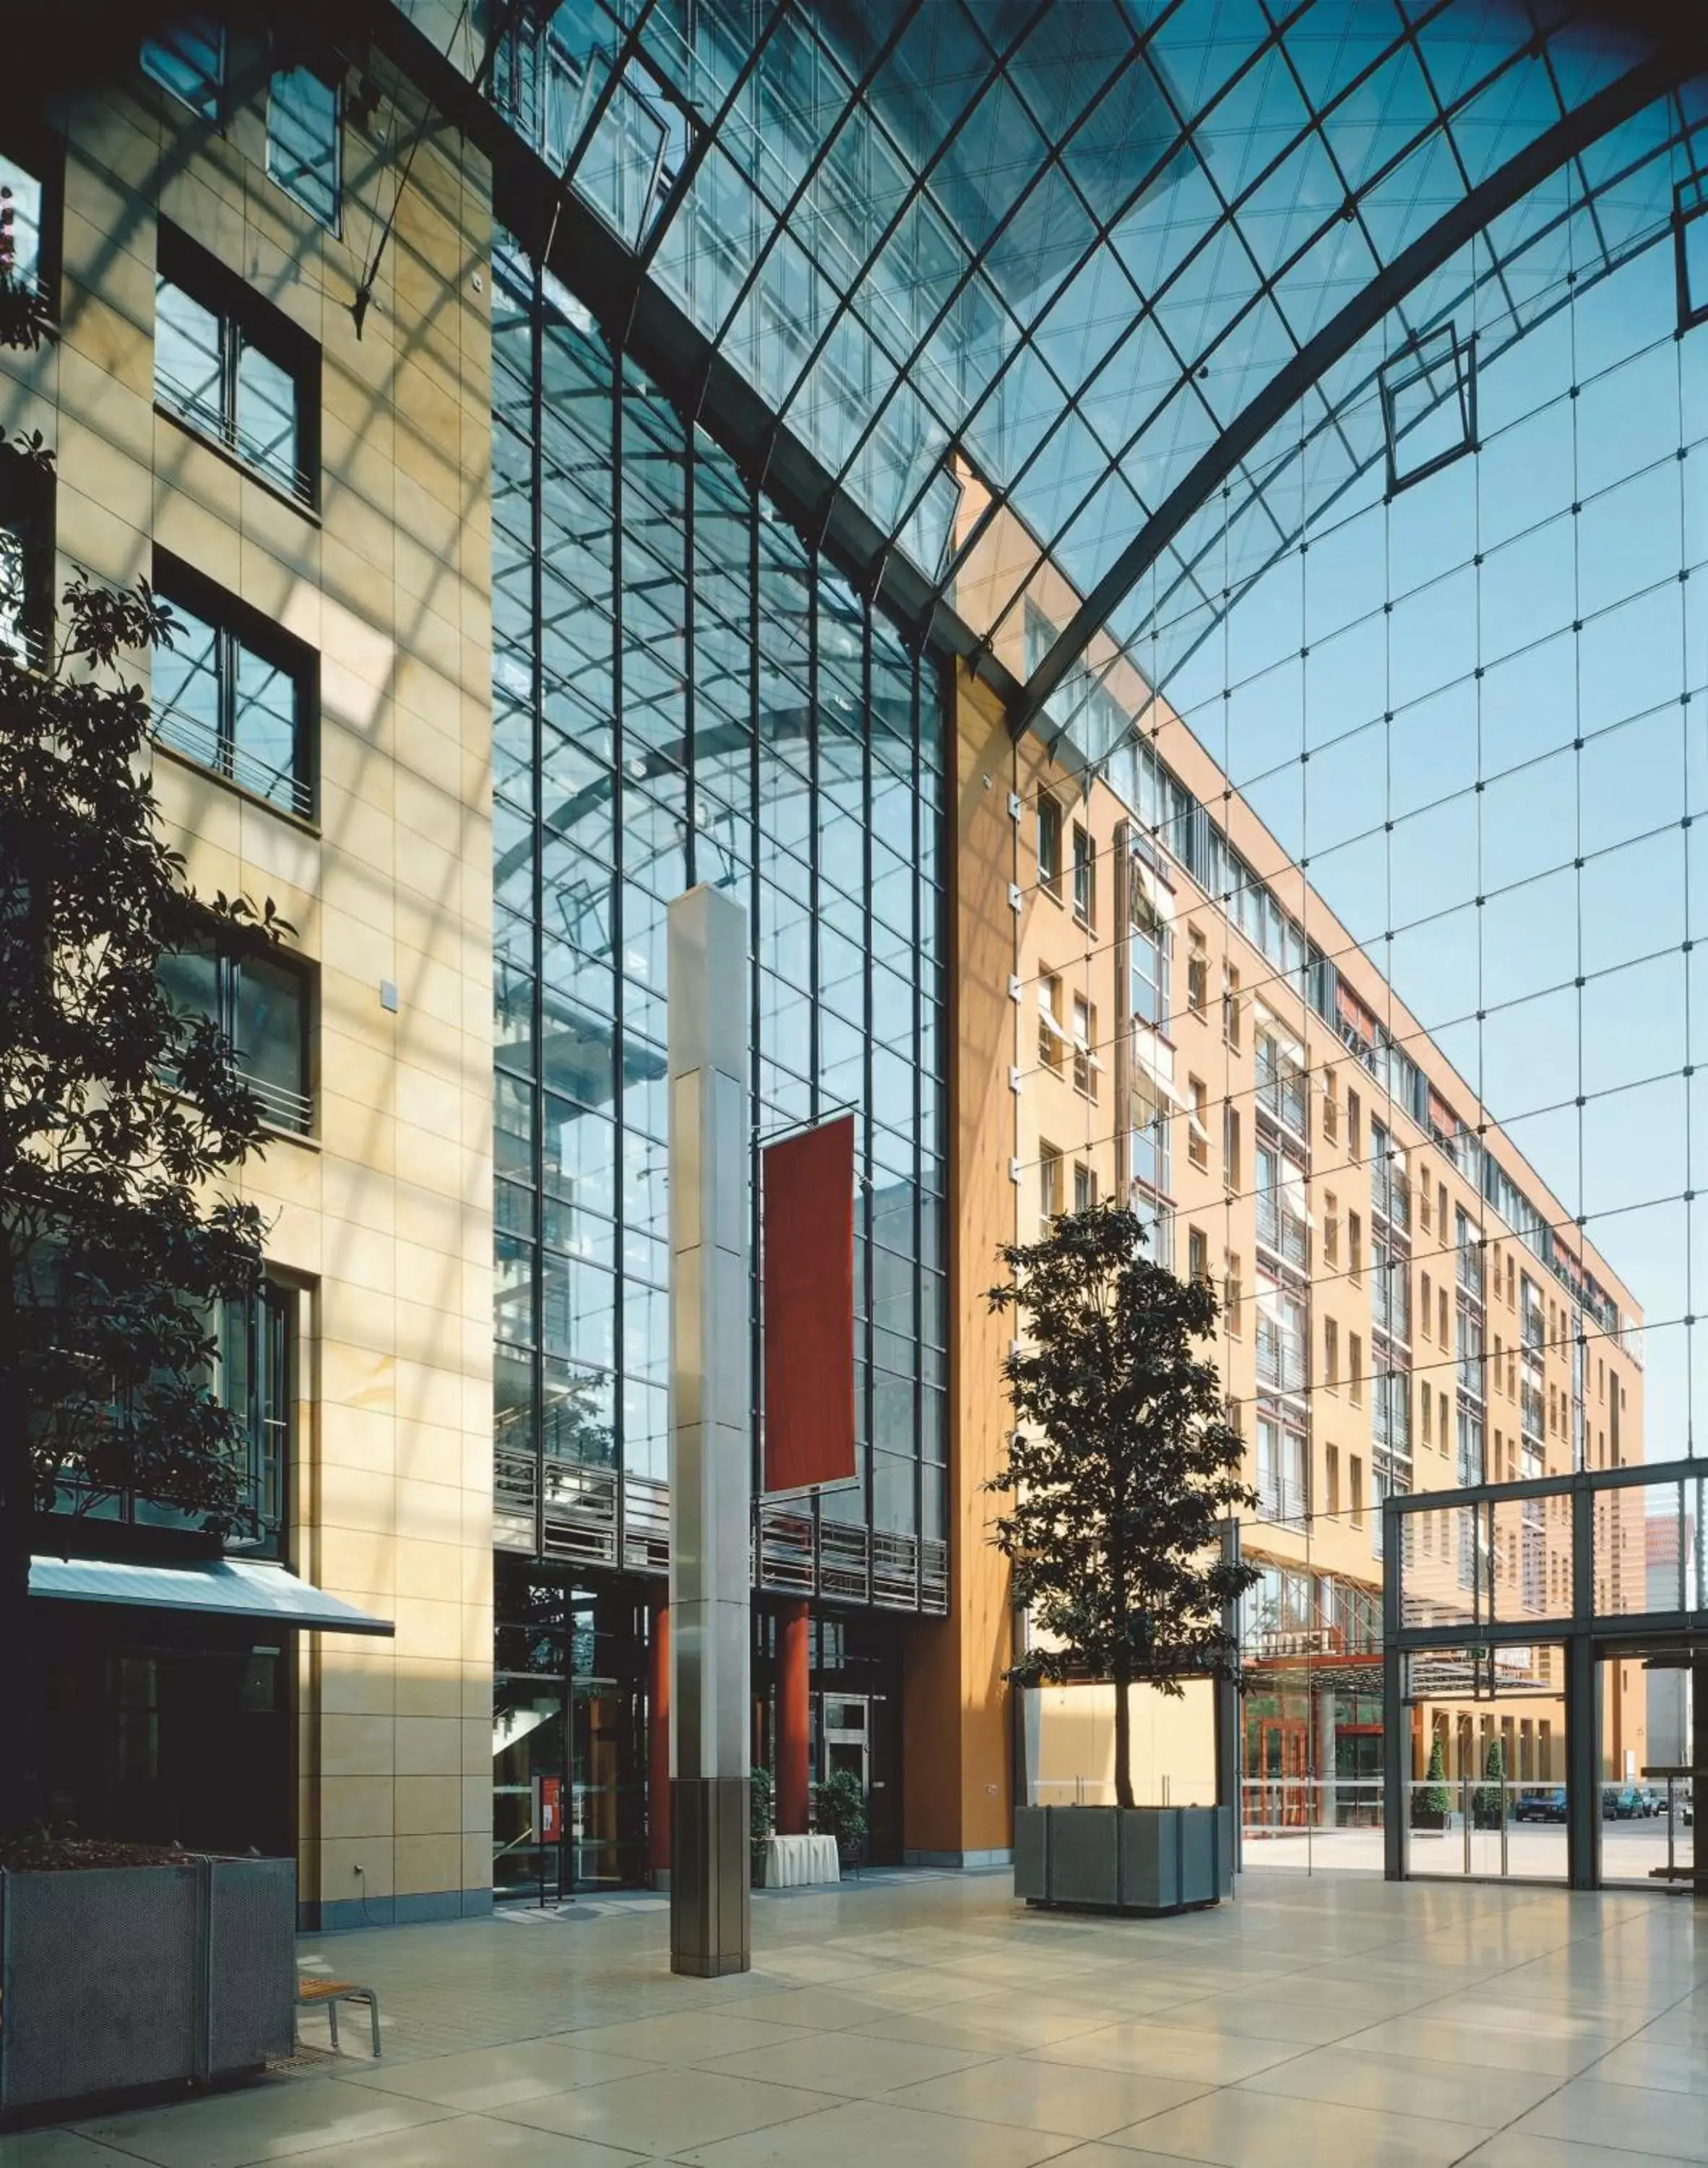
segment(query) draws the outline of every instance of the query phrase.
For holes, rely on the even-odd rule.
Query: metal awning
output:
[[[308,1630],[390,1637],[395,1626],[305,1582],[279,1565],[225,1557],[172,1565],[37,1556],[31,1559],[30,1595],[48,1600],[91,1602],[259,1622]]]

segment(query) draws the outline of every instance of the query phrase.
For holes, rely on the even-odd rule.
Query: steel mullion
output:
[[[1233,419],[1157,508],[1095,585],[1023,689],[1011,720],[1017,735],[1028,728],[1084,649],[1189,519],[1296,403],[1403,297],[1493,218],[1560,168],[1578,144],[1591,142],[1666,91],[1676,65],[1671,56],[1657,56],[1632,67],[1551,129],[1530,141],[1392,260],[1328,322]]]
[[[809,156],[801,176],[781,206],[775,210],[751,176],[742,173],[754,199],[772,217],[772,226],[710,342],[713,353],[720,353],[735,322],[784,234],[801,247],[793,231],[793,218],[855,114],[864,109],[864,95],[899,45],[924,3],[924,0],[906,0],[890,30],[861,76],[849,83],[850,94],[815,151]],[[840,76],[847,80],[846,72],[809,25],[814,45]],[[801,381],[798,377],[787,396],[778,401],[779,416],[786,410]],[[816,254],[803,249],[816,270],[820,268]],[[827,286],[835,284],[825,274]]]
[[[1040,567],[1053,561],[1063,539],[1094,501],[1110,476],[1129,458],[1184,384],[1196,387],[1199,371],[1265,301],[1273,309],[1297,357],[1302,345],[1283,313],[1276,293],[1281,280],[1313,251],[1344,217],[1344,205],[1320,223],[1270,274],[1259,271],[1240,223],[1240,213],[1313,134],[1325,143],[1322,124],[1405,48],[1408,38],[1403,35],[1318,109],[1298,90],[1308,121],[1233,199],[1226,199],[1205,168],[1205,175],[1223,210],[1148,300],[1140,295],[1141,312],[1082,389],[1089,389],[1147,318],[1182,365],[1175,383],[1114,453],[1101,479],[1089,487],[1063,520],[991,629],[994,633],[1006,619]],[[1250,263],[1258,282],[1249,297],[1191,362],[1182,361],[1173,340],[1155,317],[1155,306],[1220,234],[1230,232]],[[1444,128],[1445,119],[1437,102],[1438,117],[1398,148],[1366,180],[1361,191],[1347,193],[1355,207]],[[1525,57],[1520,50],[1467,93],[1455,112],[1475,98]],[[1053,430],[1032,454],[1010,486],[1010,492],[1042,456],[1055,433]],[[1219,433],[1225,425],[1203,392],[1196,393],[1214,430]],[[1382,252],[1371,245],[1361,218],[1360,223],[1379,279],[1384,268]],[[1282,49],[1279,29],[1262,50]],[[1451,0],[1440,0],[1435,12],[1439,14]],[[1075,394],[1072,403],[1076,412],[1080,395]],[[1132,280],[1116,251],[1123,274]],[[1170,94],[1158,80],[1165,99]]]
[[[611,106],[629,64],[642,50],[642,34],[660,0],[641,0],[638,12],[629,29],[623,33],[603,88],[596,94],[590,112],[573,146],[566,151],[561,177],[565,191],[572,184],[573,178]],[[542,141],[544,145],[548,116],[543,104],[541,117]],[[542,45],[545,26],[542,24]]]
[[[533,981],[531,1005],[534,1051],[530,1082],[532,1198],[529,1205],[533,1312],[530,1371],[534,1399],[530,1427],[533,1455],[534,1555],[544,1557],[545,1496],[545,1400],[544,1278],[544,914],[541,788],[544,763],[544,305],[542,270],[534,268],[529,292],[531,548],[529,577],[532,630],[530,664],[532,763],[531,821],[533,859],[531,885],[533,909],[529,943]]]

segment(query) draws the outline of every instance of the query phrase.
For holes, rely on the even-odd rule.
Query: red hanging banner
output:
[[[851,1480],[856,1475],[853,1345],[854,1118],[850,1114],[767,1145],[760,1153],[764,1352],[764,1491],[771,1493]]]

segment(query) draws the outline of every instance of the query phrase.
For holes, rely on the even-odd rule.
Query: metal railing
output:
[[[241,788],[305,819],[313,817],[314,795],[310,783],[294,768],[289,770],[259,762],[221,737],[215,730],[168,705],[156,710],[153,719],[153,735],[162,743],[210,771],[238,784]]]
[[[197,434],[219,446],[304,508],[313,510],[315,499],[314,476],[294,458],[286,458],[252,438],[236,418],[191,390],[161,367],[156,358],[153,389],[157,405]],[[299,432],[294,428],[291,433],[294,441]]]

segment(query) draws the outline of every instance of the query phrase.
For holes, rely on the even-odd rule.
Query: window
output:
[[[1189,1158],[1192,1165],[1200,1168],[1208,1168],[1209,1134],[1206,1118],[1207,1113],[1207,1089],[1202,1080],[1192,1076],[1188,1081],[1190,1103],[1188,1114],[1189,1140]]]
[[[1432,1415],[1432,1389],[1427,1379],[1421,1382],[1421,1427],[1423,1440],[1427,1444],[1433,1443]]]
[[[1229,1103],[1224,1105],[1224,1135],[1223,1139],[1224,1186],[1229,1192],[1237,1193],[1241,1187],[1241,1146],[1239,1112]]]
[[[1241,1044],[1241,1030],[1239,992],[1240,979],[1238,969],[1224,962],[1223,970],[1223,1033],[1224,1043],[1232,1052],[1239,1053]]]
[[[200,116],[211,121],[220,119],[225,71],[225,27],[210,15],[193,14],[142,42],[140,58],[143,72]]]
[[[1097,1200],[1097,1185],[1095,1168],[1083,1161],[1076,1161],[1074,1166],[1074,1208],[1076,1212],[1085,1212],[1095,1207]]]
[[[1086,927],[1095,927],[1096,914],[1095,843],[1085,826],[1076,823],[1073,829],[1073,906],[1075,917]]]
[[[338,89],[310,68],[300,67],[276,72],[271,78],[268,113],[268,171],[277,184],[334,234],[339,228],[341,175],[341,139]]]
[[[1131,1012],[1152,1026],[1164,1026],[1168,1013],[1167,964],[1169,950],[1167,928],[1159,922],[1148,919],[1143,926],[1134,924],[1129,941],[1129,968]]]
[[[1362,1341],[1358,1334],[1348,1334],[1349,1362],[1349,1391],[1352,1404],[1362,1405],[1364,1378]]]
[[[8,274],[17,287],[27,288],[43,284],[44,195],[42,183],[34,173],[0,151],[0,272]]]
[[[1333,1144],[1337,1140],[1339,1127],[1338,1077],[1333,1066],[1325,1066],[1323,1072],[1323,1101],[1321,1113],[1321,1134],[1325,1144]]]
[[[1431,1230],[1431,1188],[1426,1166],[1421,1167],[1419,1180],[1419,1213],[1421,1228],[1425,1233]]]
[[[1041,975],[1038,988],[1039,1015],[1039,1060],[1043,1066],[1058,1072],[1062,1065],[1063,1049],[1067,1036],[1061,1022],[1061,981],[1059,976],[1046,971]]]
[[[1039,1150],[1039,1199],[1041,1217],[1047,1232],[1049,1224],[1062,1212],[1062,1155],[1058,1149],[1048,1143],[1040,1142]]]
[[[1441,1182],[1437,1183],[1437,1221],[1440,1237],[1444,1244],[1446,1240],[1449,1225],[1447,1195],[1445,1182]]]
[[[1444,1285],[1438,1289],[1437,1338],[1444,1353],[1450,1348],[1448,1315],[1448,1289]]]
[[[1331,1517],[1337,1516],[1340,1509],[1339,1472],[1339,1455],[1337,1448],[1331,1444],[1325,1447],[1324,1460],[1326,1512]]]
[[[1242,1262],[1239,1253],[1224,1252],[1224,1283],[1223,1314],[1228,1335],[1236,1339],[1242,1336],[1242,1304],[1243,1299]]]
[[[1096,1052],[1096,1011],[1085,997],[1075,995],[1073,1003],[1073,1071],[1074,1087],[1083,1096],[1094,1101],[1097,1095],[1097,1073],[1101,1065]]]
[[[1430,1274],[1426,1271],[1420,1275],[1420,1296],[1419,1314],[1422,1335],[1426,1338],[1431,1336],[1431,1285]],[[1426,1188],[1423,1194],[1427,1195]]]
[[[1339,1224],[1337,1198],[1334,1193],[1324,1193],[1323,1256],[1325,1266],[1339,1269]]]
[[[1363,1266],[1362,1230],[1360,1214],[1350,1211],[1347,1217],[1348,1257],[1348,1276],[1355,1285],[1361,1282]]]
[[[1346,1103],[1347,1130],[1347,1147],[1350,1161],[1356,1161],[1361,1156],[1361,1109],[1359,1096],[1355,1091],[1348,1090]]]
[[[0,441],[0,651],[25,666],[45,661],[52,614],[52,476]]]
[[[1196,1226],[1189,1229],[1188,1251],[1188,1277],[1192,1281],[1207,1283],[1209,1277],[1207,1240],[1203,1231]]]
[[[1189,1012],[1201,1018],[1207,1006],[1208,965],[1206,940],[1202,933],[1192,927],[1188,933],[1187,988],[1187,1002]]]
[[[1038,885],[1045,892],[1059,900],[1061,893],[1063,815],[1058,801],[1052,795],[1041,790],[1037,800],[1037,854]]]
[[[1339,1390],[1339,1342],[1337,1321],[1331,1318],[1325,1318],[1323,1323],[1323,1383],[1329,1390]]]
[[[313,811],[310,720],[313,710],[313,655],[170,561],[156,561],[155,582],[174,614],[172,645],[156,649],[153,661],[154,732],[158,741],[272,803],[306,817]]]
[[[1350,1510],[1351,1524],[1355,1528],[1363,1528],[1365,1520],[1363,1471],[1363,1463],[1358,1455],[1350,1455],[1349,1462]]]
[[[309,349],[294,327],[252,297],[225,268],[168,226],[161,226],[158,242],[154,392],[156,405],[185,426],[216,442],[302,504],[313,503],[315,461],[311,439],[317,402],[309,391],[313,370]]]
[[[267,1119],[278,1127],[305,1134],[312,1124],[312,1102],[310,1095],[307,982],[300,969],[271,953],[238,945],[227,938],[211,938],[161,959],[161,980],[164,991],[181,1014],[211,1018],[230,1044],[236,1068],[259,1099]]]

